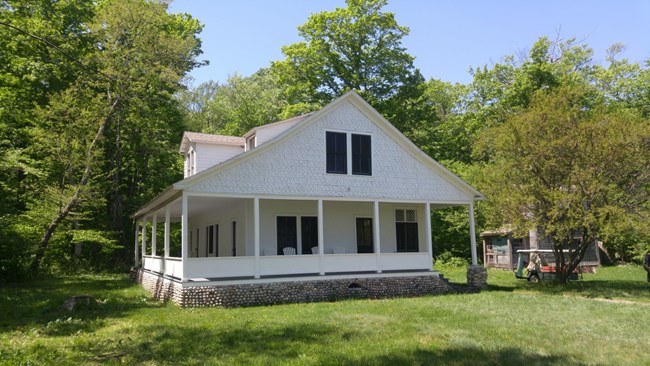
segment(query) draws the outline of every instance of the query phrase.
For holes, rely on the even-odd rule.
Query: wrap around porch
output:
[[[230,196],[182,191],[166,199],[163,204],[141,210],[135,218],[135,266],[185,283],[213,281],[269,280],[284,277],[359,274],[376,274],[384,272],[432,272],[431,210],[458,205],[469,205],[470,237],[473,264],[477,264],[473,204],[466,202],[441,203],[417,201],[370,200],[354,200],[330,197],[325,198],[258,196]]]

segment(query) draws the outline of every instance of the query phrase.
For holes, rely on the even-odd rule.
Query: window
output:
[[[253,135],[247,138],[246,141],[246,151],[252,150],[252,149],[256,147],[256,136],[254,133]]]
[[[395,209],[396,235],[397,252],[419,252],[418,235],[418,227],[417,223],[416,210],[412,209]]]
[[[357,249],[357,253],[373,253],[374,249],[373,236],[373,231],[372,218],[356,218],[356,227]]]
[[[328,131],[326,134],[326,147],[327,173],[343,174],[347,174],[347,137],[345,133],[333,132]]]
[[[218,257],[219,230],[219,225],[211,225],[206,228],[206,257]]]
[[[302,255],[312,254],[312,247],[318,246],[318,230],[317,217],[313,216],[277,216],[276,221],[277,249],[277,254],[282,256],[284,247],[291,247],[295,249],[297,254],[304,254]]]
[[[371,136],[367,135],[351,134],[352,160],[352,174],[359,175],[371,175]]]

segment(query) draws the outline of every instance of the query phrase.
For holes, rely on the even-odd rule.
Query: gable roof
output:
[[[448,182],[476,200],[480,200],[484,198],[482,194],[429,156],[420,149],[354,91],[351,91],[336,99],[318,111],[306,116],[303,120],[286,131],[252,150],[234,157],[174,184],[174,189],[185,189],[207,178],[240,162],[267,151],[321,118],[345,102],[350,102],[415,158],[424,164]]]
[[[188,150],[190,142],[195,142],[215,144],[228,145],[243,146],[245,143],[245,139],[242,137],[208,134],[203,133],[189,132],[184,132],[179,151],[180,153],[184,153]]]
[[[485,197],[477,190],[422,151],[412,142],[354,91],[350,91],[319,110],[315,112],[276,123],[281,123],[303,118],[295,125],[256,148],[237,155],[223,162],[175,183],[138,210],[132,217],[140,217],[179,197],[182,191],[208,178],[241,162],[268,151],[323,117],[343,103],[349,102],[353,105],[402,147],[408,153],[442,178],[475,200],[481,200]],[[245,138],[227,136],[209,135],[218,140],[230,138],[236,139],[242,146],[245,142]],[[188,134],[200,137],[207,135],[189,132],[185,132],[183,139],[184,143]],[[258,127],[247,132],[247,136]],[[187,137],[188,144],[191,137]]]

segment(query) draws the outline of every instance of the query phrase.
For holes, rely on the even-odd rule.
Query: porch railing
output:
[[[427,270],[432,268],[432,263],[430,263],[428,253],[383,253],[378,257],[373,254],[327,254],[323,256],[322,268],[319,255],[263,256],[259,257],[259,275],[264,276],[274,276],[308,274],[318,273],[322,271],[328,274],[350,272],[366,272],[400,270]],[[236,257],[189,258],[186,268],[187,273],[183,274],[183,267],[181,258],[168,258],[144,256],[144,268],[152,271],[161,273],[178,278],[246,278],[255,276],[255,256]]]

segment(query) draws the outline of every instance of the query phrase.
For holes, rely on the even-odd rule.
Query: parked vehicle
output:
[[[534,249],[523,249],[521,250],[517,250],[518,256],[518,264],[516,270],[514,270],[515,277],[519,279],[525,279],[531,282],[538,282],[542,280],[554,280],[556,277],[556,267],[554,261],[554,255],[552,250]],[[580,269],[578,266],[571,274],[569,278],[571,280],[578,280],[581,275]],[[527,271],[527,275],[523,275],[524,267]],[[568,249],[564,251],[568,254]]]

